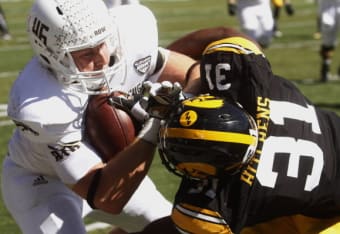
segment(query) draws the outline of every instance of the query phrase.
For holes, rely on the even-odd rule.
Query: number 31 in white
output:
[[[323,152],[317,144],[311,141],[300,139],[296,139],[292,137],[269,136],[265,141],[262,150],[260,161],[257,170],[256,176],[261,185],[274,188],[279,173],[273,171],[274,158],[279,155],[276,153],[284,153],[289,155],[287,176],[297,178],[299,169],[300,156],[310,157],[314,159],[311,173],[307,176],[304,191],[312,191],[319,183],[324,163]],[[309,105],[306,107],[289,102],[271,101],[270,104],[270,108],[271,112],[270,117],[273,123],[279,125],[284,125],[284,118],[288,118],[306,122],[311,124],[312,129],[314,133],[319,134],[321,133],[314,107]]]

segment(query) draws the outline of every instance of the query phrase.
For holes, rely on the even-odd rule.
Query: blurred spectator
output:
[[[320,12],[319,1],[321,0],[315,0],[315,3],[317,7],[316,24],[316,30],[314,34],[313,33],[313,38],[317,40],[321,39],[321,21]]]
[[[273,9],[274,25],[273,30],[275,38],[276,37],[280,37],[282,36],[282,32],[280,31],[278,22],[279,20],[282,7],[284,7],[285,11],[286,12],[288,16],[290,16],[294,15],[294,9],[292,3],[289,1],[291,0],[272,0]]]
[[[6,20],[4,12],[1,6],[1,3],[0,5],[0,33],[1,39],[5,40],[9,40],[11,39],[11,35],[10,35]]]
[[[339,33],[340,29],[340,0],[321,0],[318,2],[319,10],[321,33],[321,46],[320,50],[321,62],[321,82],[327,82],[330,78],[330,70],[332,61],[337,43],[337,37]],[[339,74],[339,67],[338,72]]]
[[[270,3],[270,0],[227,0],[227,6],[228,14],[232,16],[236,15],[240,23],[241,30],[248,36],[255,40],[263,48],[267,48],[270,44],[272,40],[273,36],[273,31],[274,21]]]

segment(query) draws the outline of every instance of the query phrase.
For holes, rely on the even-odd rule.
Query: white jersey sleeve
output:
[[[51,73],[40,65],[35,57],[25,68],[21,73],[15,82],[11,90],[8,108],[8,114],[22,131],[21,132],[28,138],[33,137],[33,140],[39,142],[67,142],[81,140],[81,124],[83,112],[85,111],[88,95],[68,91],[55,79]],[[79,123],[75,122],[78,119]]]
[[[101,161],[100,157],[89,147],[83,143],[83,115],[85,111],[88,98],[88,95],[73,92],[66,89],[57,81],[49,71],[42,67],[35,57],[23,70],[13,85],[10,94],[10,100],[8,106],[8,116],[13,120],[17,127],[9,143],[9,154],[11,159],[19,165],[32,171],[38,173],[58,177],[65,183],[69,184],[73,184],[83,176],[84,176],[89,169]]]

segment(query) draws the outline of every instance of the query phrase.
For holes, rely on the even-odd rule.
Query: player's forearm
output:
[[[155,150],[155,146],[142,140],[139,139],[107,164],[103,171],[103,176],[102,183],[95,200],[98,208],[102,209],[108,212],[116,213],[120,213],[122,208],[123,208],[146,175],[150,167]]]
[[[201,87],[200,68],[200,63],[198,60],[196,63],[192,64],[192,65],[188,70],[186,76],[186,83],[182,90],[186,93],[187,93],[195,95],[201,93]]]
[[[200,78],[199,69],[199,65],[197,61],[183,54],[172,51],[169,56],[167,65],[163,71],[162,75],[159,80],[160,82],[167,80],[173,82],[179,82],[183,87],[185,92],[189,92],[195,94],[199,93],[200,89],[199,76]]]
[[[155,146],[141,139],[136,139],[136,141],[111,159],[106,165],[101,168],[101,172],[100,179],[98,180],[96,188],[91,185],[96,171],[95,169],[89,173],[73,187],[73,190],[85,199],[88,199],[89,191],[95,189],[92,203],[96,209],[100,209],[113,214],[119,214],[141,182],[147,173],[152,161],[155,150]]]
[[[178,82],[183,86],[185,85],[185,79],[186,73],[188,69],[192,64],[196,62],[195,60],[186,55],[177,52],[171,51],[167,59],[167,63],[163,70],[162,74],[159,79],[158,81],[161,82],[163,81]]]

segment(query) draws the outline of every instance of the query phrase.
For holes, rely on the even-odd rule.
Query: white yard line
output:
[[[26,45],[12,45],[6,46],[2,45],[0,48],[0,52],[15,51],[27,50],[31,49],[30,45],[28,44]]]
[[[7,116],[7,104],[0,104],[0,117],[4,117]]]
[[[96,222],[86,225],[86,230],[87,232],[96,230],[101,229],[105,229],[111,227],[112,225],[105,223],[99,222]]]
[[[9,78],[16,77],[19,73],[19,71],[7,71],[5,72],[0,72],[0,78]]]
[[[30,1],[33,2],[33,0],[0,0],[0,3],[8,2],[9,3],[26,2]]]
[[[0,121],[0,127],[13,125],[13,122],[10,120],[2,120],[4,121]]]
[[[7,104],[0,104],[0,117],[6,117],[7,115]],[[2,119],[4,120],[0,120],[0,126],[8,126],[13,124],[13,122],[12,121],[7,119]]]

